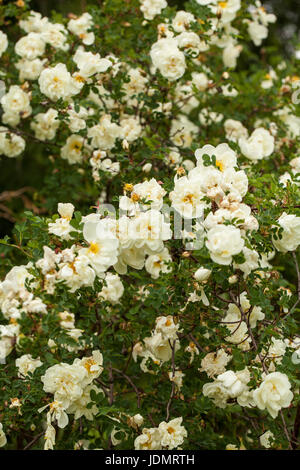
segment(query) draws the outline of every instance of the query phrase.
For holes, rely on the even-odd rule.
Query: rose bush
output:
[[[12,159],[24,165],[29,159],[41,181],[25,200],[28,210],[18,214],[12,234],[1,239],[0,328],[0,446],[6,449],[259,449],[263,448],[294,449],[299,448],[300,276],[298,249],[300,242],[300,153],[300,113],[292,97],[300,81],[295,63],[270,47],[261,48],[276,17],[258,2],[190,0],[182,11],[169,7],[165,0],[108,1],[100,7],[90,5],[81,16],[54,14],[50,19],[33,10],[23,1],[0,7],[2,30],[0,34],[1,78],[5,84],[1,99],[0,151],[3,166]]]

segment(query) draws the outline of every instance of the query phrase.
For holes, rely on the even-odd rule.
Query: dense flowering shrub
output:
[[[1,9],[3,27],[0,36],[2,91],[0,141],[2,159],[36,158],[37,171],[42,153],[44,186],[34,201],[44,208],[44,216],[28,211],[12,233],[1,241],[3,279],[0,285],[0,446],[10,449],[228,449],[297,448],[300,424],[299,383],[300,343],[297,319],[300,309],[300,274],[297,252],[300,242],[299,159],[300,115],[294,97],[300,82],[295,66],[267,48],[259,51],[275,18],[259,2],[198,0],[186,2],[185,10],[176,11],[164,0],[111,0],[78,16],[48,18],[27,9],[23,1]]]

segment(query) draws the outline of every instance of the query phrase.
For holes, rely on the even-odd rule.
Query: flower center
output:
[[[93,359],[89,359],[85,362],[84,366],[88,372],[89,373],[91,373],[91,367],[97,364],[96,363]]]
[[[217,160],[216,162],[216,166],[218,167],[221,172],[223,172],[224,168],[224,166],[222,162],[223,161]]]
[[[184,197],[183,201],[190,204],[193,204],[194,196],[193,194],[188,194]]]
[[[98,244],[93,242],[90,245],[90,246],[88,251],[94,254],[97,254],[100,250],[100,248]]]

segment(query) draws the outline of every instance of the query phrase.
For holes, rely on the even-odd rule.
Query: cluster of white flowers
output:
[[[251,306],[249,300],[247,299],[246,292],[243,292],[239,298],[239,307],[234,303],[229,304],[226,315],[222,321],[231,334],[225,339],[230,342],[237,345],[241,350],[247,350],[250,348],[251,338],[248,329],[248,323],[251,329],[256,328],[258,320],[263,320],[265,316],[260,307],[255,306]]]
[[[221,374],[212,382],[204,384],[202,391],[204,395],[212,399],[216,405],[221,408],[226,408],[228,399],[236,399],[238,404],[243,407],[257,407],[260,409],[267,409],[272,418],[276,418],[280,409],[289,407],[293,398],[293,394],[290,389],[291,385],[286,375],[280,372],[273,372],[265,376],[264,380],[258,388],[250,390],[247,385],[251,378],[249,370],[246,367],[243,371],[236,371],[228,370]]]
[[[8,129],[4,126],[0,126],[0,153],[8,157],[15,157],[19,155],[24,151],[25,147],[25,140],[20,136],[14,133],[10,133]]]
[[[248,32],[252,41],[256,46],[260,46],[263,40],[267,38],[268,34],[268,24],[276,22],[276,15],[268,13],[262,5],[260,1],[256,1],[255,8],[253,5],[249,8],[251,17],[251,20],[247,20],[248,26]]]
[[[223,349],[220,349],[215,352],[208,353],[201,361],[201,369],[198,370],[206,373],[208,377],[212,378],[221,374],[225,372],[225,368],[232,358],[232,356],[226,353]]]
[[[175,322],[173,317],[169,315],[168,317],[161,316],[156,318],[156,325],[150,337],[144,338],[143,343],[137,342],[133,349],[133,357],[136,362],[138,356],[143,358],[140,365],[141,369],[145,372],[154,373],[148,367],[148,360],[151,359],[155,365],[159,365],[170,360],[172,358],[172,354],[180,349],[180,344],[178,334],[180,332],[179,328],[179,324]],[[174,373],[171,378],[173,379]]]
[[[287,214],[284,212],[278,220],[277,222],[280,228],[283,229],[280,235],[273,237],[273,243],[275,247],[278,251],[285,252],[292,251],[296,250],[300,243],[300,218],[293,214]]]
[[[42,300],[27,289],[26,282],[30,282],[33,278],[28,269],[32,268],[32,262],[25,266],[16,266],[11,269],[5,277],[4,281],[0,282],[0,308],[5,319],[10,321],[10,325],[0,325],[0,360],[4,360],[6,356],[10,353],[19,335],[19,330],[20,328],[17,320],[21,318],[22,313],[32,313],[47,314],[47,307]]]
[[[204,218],[201,227],[205,229],[207,238],[206,245],[212,260],[218,264],[227,265],[232,262],[233,256],[243,252],[247,262],[251,255],[251,250],[246,251],[244,237],[247,230],[258,230],[258,222],[251,212],[251,208],[241,201],[248,191],[248,179],[244,170],[236,170],[237,164],[237,155],[227,144],[221,144],[216,147],[206,145],[200,149],[196,150],[197,166],[189,171],[187,176],[175,177],[175,188],[169,195],[173,207],[186,219],[198,219],[198,223]],[[251,267],[249,262],[239,267],[247,274],[253,269],[258,267],[258,263]],[[212,203],[218,207],[213,213],[212,209]]]
[[[133,273],[143,284],[137,286],[134,298],[144,302],[150,294],[148,288],[168,282],[173,272],[184,270],[187,280],[184,304],[176,310],[158,311],[153,331],[134,337],[130,352],[135,363],[140,359],[140,369],[156,378],[162,371],[172,391],[170,401],[175,397],[183,401],[189,370],[195,364],[205,380],[201,393],[221,409],[235,405],[266,410],[274,420],[282,409],[290,406],[294,396],[289,377],[281,371],[288,352],[300,353],[299,338],[275,327],[265,344],[257,346],[262,328],[271,323],[268,318],[268,303],[259,303],[244,285],[251,279],[255,288],[280,273],[269,264],[277,252],[295,252],[300,244],[300,218],[290,209],[288,198],[282,207],[273,199],[276,214],[268,228],[268,246],[260,242],[264,220],[252,199],[251,179],[259,164],[277,163],[277,153],[286,165],[280,173],[279,190],[299,189],[300,157],[295,153],[289,163],[281,149],[287,143],[294,153],[292,141],[300,137],[300,118],[294,105],[290,104],[275,108],[272,117],[247,121],[240,112],[213,105],[213,99],[219,95],[224,103],[235,100],[243,91],[233,72],[242,51],[241,34],[234,22],[244,10],[241,0],[195,0],[209,15],[205,21],[183,9],[165,19],[166,0],[140,0],[142,27],[151,27],[151,21],[159,15],[158,26],[141,62],[97,51],[97,22],[88,12],[78,16],[71,14],[65,24],[55,23],[33,11],[18,22],[24,33],[13,46],[18,80],[8,79],[1,97],[0,153],[10,158],[22,155],[28,139],[56,146],[55,157],[81,175],[88,165],[95,183],[101,182],[103,172],[108,180],[122,173],[122,161],[134,166],[135,148],[146,154],[136,163],[143,176],[124,184],[120,192],[118,211],[104,203],[113,196],[104,190],[97,201],[97,210],[81,217],[72,203],[58,203],[57,215],[45,219],[49,243],[43,247],[43,256],[28,264],[13,267],[0,284],[0,309],[6,323],[0,325],[0,364],[15,349],[18,355],[22,349],[22,319],[43,318],[53,309],[53,300],[60,289],[73,299],[83,299],[81,288],[94,288],[92,307],[98,302],[114,323],[122,309],[131,268],[145,273]],[[38,412],[46,411],[45,449],[55,448],[56,427],[64,429],[71,418],[93,420],[99,411],[89,395],[103,391],[93,383],[104,370],[102,354],[97,350],[89,357],[82,356],[90,345],[71,305],[56,303],[55,310],[57,324],[71,343],[50,337],[45,342],[47,351],[56,353],[60,347],[65,354],[77,354],[73,363],[57,362],[47,369],[41,378],[44,392],[52,396]],[[126,416],[127,423],[138,435],[133,443],[136,450],[179,449],[187,435],[182,416],[169,420],[169,406],[167,418],[156,427],[141,429],[144,419],[141,415]],[[261,45],[276,18],[257,1],[247,11],[243,24],[255,46]],[[292,91],[300,77],[279,74],[286,66],[281,64],[260,75],[257,86],[265,98],[275,85],[280,96]],[[27,350],[14,360],[20,384],[35,379],[46,364],[42,352],[29,354]],[[204,345],[185,330],[190,310],[200,317]],[[222,335],[222,343],[211,348],[206,342],[213,335],[204,315],[211,311],[216,314],[216,337]],[[291,312],[284,302],[293,296],[292,290],[279,281],[280,314]],[[109,436],[113,446],[122,443],[117,434],[122,430],[127,440],[129,433],[121,429],[121,411]],[[173,235],[189,248],[200,251],[201,263],[188,251],[181,252],[171,241]],[[11,49],[7,35],[0,31],[0,57]],[[271,448],[274,436],[270,430],[259,436],[262,447]],[[249,357],[252,351],[254,359],[235,370],[235,356]],[[207,58],[216,56],[219,49],[221,65],[216,73]],[[23,414],[22,398],[11,398],[10,407]],[[219,291],[219,280],[226,271],[225,283],[238,289]],[[163,138],[151,125],[162,118]],[[6,437],[0,422],[0,448],[6,444]],[[175,361],[185,353],[188,363],[186,368]],[[39,109],[35,109],[35,95],[42,97]],[[169,177],[162,177],[160,171],[165,164]],[[77,442],[78,448],[88,448],[88,442]],[[150,68],[141,65],[148,54]],[[125,316],[124,330],[132,325]],[[204,314],[194,304],[200,301]],[[114,78],[118,83],[118,94],[114,89]],[[23,246],[11,245],[24,253]],[[169,281],[170,300],[174,294]],[[225,448],[238,449],[234,443]],[[204,23],[203,32],[195,32]],[[113,370],[126,378],[125,372]]]
[[[148,20],[152,20],[155,16],[160,14],[163,9],[167,7],[167,1],[165,0],[140,0],[141,2],[141,6],[140,8],[143,13],[145,19]]]
[[[124,105],[140,107],[143,103],[138,101],[138,95],[142,93],[151,96],[154,90],[149,85],[150,76],[148,71],[130,66],[111,54],[104,57],[84,49],[95,43],[94,20],[88,12],[78,17],[71,14],[67,27],[51,21],[37,12],[31,11],[29,16],[19,22],[20,28],[27,33],[15,43],[15,52],[21,59],[15,64],[20,73],[19,80],[37,81],[41,92],[48,100],[46,112],[35,114],[30,124],[36,139],[44,142],[53,140],[64,123],[71,131],[61,148],[61,157],[71,164],[81,164],[88,158],[92,169],[93,180],[100,182],[102,172],[114,176],[120,173],[120,162],[115,160],[111,152],[120,139],[125,150],[145,132],[145,124],[138,116],[126,115],[107,88],[106,83],[121,71],[129,77],[122,85]],[[225,67],[234,68],[242,48],[237,42],[238,30],[231,26],[241,7],[241,0],[232,0],[225,2],[199,0],[198,4],[209,6],[212,16],[209,20],[212,27],[200,36],[191,29],[191,25],[196,24],[198,19],[191,13],[183,10],[178,11],[173,18],[158,26],[158,40],[152,46],[149,52],[153,65],[150,74],[155,75],[157,69],[169,81],[176,81],[184,76],[187,54],[196,66],[201,65],[201,71],[192,72],[192,79],[178,83],[176,90],[176,100],[181,112],[171,120],[170,139],[176,147],[189,147],[198,132],[198,127],[185,115],[200,104],[202,98],[194,94],[194,88],[214,95],[217,91],[210,68],[201,63],[201,54],[211,47],[221,48]],[[2,123],[14,127],[32,114],[30,103],[31,95],[29,83],[25,81],[22,85],[11,85],[7,93],[2,97],[1,102],[4,111]],[[256,129],[250,138],[244,134],[239,135],[242,154],[252,160],[257,160],[272,154],[272,136],[264,129]],[[56,50],[69,51],[69,34],[76,36],[80,43],[72,52],[72,58],[77,70],[71,74],[64,62],[51,64],[47,56],[47,44]],[[16,157],[24,151],[26,143],[18,131],[7,133],[4,127],[0,139],[0,151],[10,157]],[[140,6],[145,18],[150,21],[157,15],[162,13],[167,4],[166,0],[142,0]],[[254,20],[248,24],[257,24],[267,30],[267,24],[275,20],[274,15],[268,14],[258,1],[256,7],[250,12]],[[200,125],[221,121],[223,115],[202,106],[199,116]],[[89,105],[77,103],[76,98],[86,85],[90,86]],[[190,171],[193,165],[190,159],[182,162],[171,147],[170,161],[176,165],[180,163]],[[167,114],[172,110],[173,104],[171,95],[166,103],[158,103],[155,111]],[[233,97],[239,93],[228,80],[221,88],[224,96]],[[61,114],[51,107],[51,101],[55,102],[62,99],[68,104]],[[0,53],[6,49],[8,42],[6,35],[2,31]],[[86,118],[99,114],[99,121],[87,127]],[[78,133],[84,129],[84,135]]]
[[[299,177],[300,173],[300,157],[295,157],[289,162],[290,168],[291,166],[290,172],[285,172],[280,178],[280,182],[286,187],[288,183],[288,182],[296,184],[299,186],[300,185],[300,181]]]
[[[15,126],[19,124],[21,118],[26,118],[31,115],[32,109],[30,105],[30,98],[28,94],[21,87],[17,85],[12,85],[9,90],[1,99],[1,104],[4,112],[2,118],[2,122],[11,126]]]
[[[47,369],[44,376],[42,376],[43,388],[46,393],[53,394],[54,401],[39,410],[41,412],[49,407],[47,414],[47,427],[45,435],[45,449],[53,449],[55,442],[55,429],[51,423],[56,420],[59,428],[64,428],[68,423],[68,414],[74,414],[75,419],[85,416],[87,420],[92,420],[94,415],[98,412],[97,406],[87,407],[90,402],[90,392],[93,390],[99,393],[101,390],[91,383],[103,372],[103,358],[100,351],[93,351],[92,356],[74,360],[73,364],[59,363]]]
[[[162,421],[157,428],[145,428],[142,430],[142,434],[138,436],[135,440],[135,450],[160,450],[164,449],[169,450],[175,449],[182,444],[187,436],[187,432],[182,423],[182,417],[173,419],[168,422]]]
[[[68,27],[69,31],[75,35],[81,40],[84,45],[89,45],[93,44],[95,40],[95,36],[93,32],[88,30],[92,29],[93,23],[92,17],[89,13],[85,13],[78,17],[72,17],[68,23]]]

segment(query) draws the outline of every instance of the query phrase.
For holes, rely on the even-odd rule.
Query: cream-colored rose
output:
[[[293,398],[293,394],[290,389],[291,389],[291,385],[287,376],[280,372],[273,372],[265,377],[263,381],[259,387],[253,392],[253,398],[255,403],[258,408],[262,410],[267,409],[270,415],[275,419],[282,408],[288,408]]]

